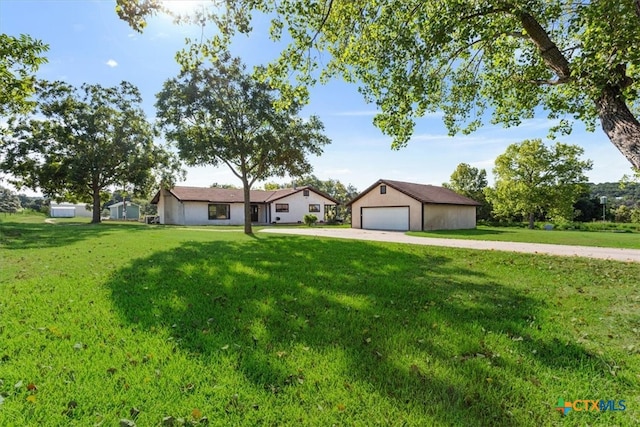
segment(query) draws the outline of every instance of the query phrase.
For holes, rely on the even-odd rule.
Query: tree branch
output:
[[[571,78],[571,72],[568,60],[566,58],[558,48],[556,44],[552,41],[547,33],[537,20],[530,14],[522,11],[515,14],[520,20],[527,34],[538,49],[546,65],[558,75],[558,82],[563,83],[567,81]]]

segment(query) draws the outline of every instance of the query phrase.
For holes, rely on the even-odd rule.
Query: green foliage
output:
[[[634,206],[640,202],[640,183],[636,182],[622,182],[609,182],[593,184],[594,183],[589,183],[589,191],[591,196],[598,199],[602,196],[606,196],[610,204],[624,204],[630,207]]]
[[[42,216],[20,222],[0,215],[0,376],[0,426],[117,426],[122,418],[143,426],[179,424],[192,425],[206,417],[211,425],[293,425],[524,426],[638,425],[640,359],[637,352],[638,265],[630,263],[344,240],[256,234],[253,238],[238,232],[212,233],[186,227],[152,227],[134,224],[46,225]],[[626,412],[571,412],[566,418],[553,409],[558,397],[628,399]]]
[[[25,34],[16,37],[5,34],[0,34],[0,116],[4,116],[29,111],[35,104],[28,98],[35,93],[35,74],[41,64],[48,62],[42,54],[48,50],[48,45]]]
[[[493,171],[495,178],[495,188],[486,188],[487,199],[492,203],[495,216],[509,218],[518,215],[529,219],[529,227],[532,229],[536,214],[545,214],[551,218],[558,217],[572,220],[574,213],[573,207],[583,189],[586,179],[584,172],[591,169],[592,162],[579,159],[584,150],[577,146],[558,143],[551,147],[546,147],[541,140],[527,140],[508,146],[504,154],[497,157]]]
[[[443,183],[443,187],[451,189],[457,193],[470,198],[482,204],[476,208],[476,216],[478,220],[490,220],[493,209],[485,197],[484,190],[487,186],[486,170],[473,167],[465,163],[460,163],[451,175],[449,183]]]
[[[193,17],[193,23],[212,22],[217,27],[213,37],[202,45],[201,52],[215,53],[229,45],[237,33],[251,33],[251,13],[272,18],[269,36],[275,40],[290,40],[280,57],[267,67],[266,77],[276,84],[288,85],[292,74],[297,76],[301,90],[290,90],[292,97],[306,97],[308,85],[337,76],[358,84],[366,100],[376,103],[381,112],[373,121],[384,133],[392,136],[394,148],[405,146],[411,137],[416,119],[430,112],[442,111],[449,133],[470,132],[482,125],[487,111],[491,110],[491,122],[513,127],[533,116],[541,106],[556,123],[551,132],[570,132],[572,120],[580,120],[592,131],[600,118],[603,130],[635,167],[640,167],[640,124],[633,113],[639,107],[640,79],[640,11],[635,0],[578,2],[565,0],[513,2],[393,0],[383,1],[242,0],[230,2],[214,2],[211,10]],[[157,0],[118,0],[120,17],[137,29],[144,16],[162,10]]]
[[[304,222],[307,226],[311,226],[316,224],[318,220],[318,218],[316,215],[312,214],[305,214],[303,218]]]
[[[19,196],[12,191],[4,187],[0,186],[0,212],[5,213],[15,213],[22,208]]]
[[[141,100],[138,90],[131,83],[123,82],[117,87],[105,88],[99,85],[83,85],[80,90],[61,82],[43,82],[38,93],[37,116],[18,116],[8,121],[9,132],[2,140],[0,146],[6,155],[0,167],[15,176],[17,185],[41,190],[45,195],[56,199],[92,203],[94,222],[100,222],[101,200],[102,192],[113,186],[131,185],[134,195],[144,195],[161,180],[166,181],[177,168],[169,153],[153,143],[154,132],[140,106]]]
[[[163,89],[157,96],[157,113],[159,125],[164,131],[167,140],[175,143],[182,159],[189,165],[227,165],[242,182],[245,195],[245,233],[251,233],[249,190],[256,181],[275,176],[298,176],[310,171],[311,165],[307,159],[307,155],[321,155],[323,146],[331,141],[322,133],[323,125],[317,116],[311,116],[305,119],[299,116],[302,106],[292,102],[282,106],[282,90],[277,90],[248,73],[239,59],[227,54],[212,60],[210,66],[199,63],[182,71],[179,76],[165,82]]]

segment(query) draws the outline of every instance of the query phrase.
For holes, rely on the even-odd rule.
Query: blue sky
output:
[[[175,53],[184,46],[185,37],[200,37],[200,29],[174,25],[168,17],[153,17],[143,34],[136,33],[115,14],[115,0],[0,0],[0,32],[14,35],[25,33],[49,43],[48,62],[40,68],[39,77],[51,80],[62,80],[77,86],[86,83],[112,86],[125,79],[141,89],[145,110],[150,118],[154,117],[155,94],[160,91],[164,81],[176,75],[179,69],[174,59]],[[525,122],[517,128],[506,129],[499,126],[488,125],[468,136],[448,137],[439,115],[424,117],[417,122],[414,136],[406,148],[395,151],[390,149],[391,139],[383,135],[372,123],[376,105],[365,103],[354,85],[335,80],[326,85],[319,85],[311,89],[311,102],[304,110],[305,115],[317,114],[325,124],[325,131],[333,143],[325,147],[323,156],[311,158],[315,175],[322,179],[336,179],[362,190],[380,178],[439,185],[447,181],[457,165],[462,162],[486,169],[491,182],[494,159],[512,143],[533,138],[546,138],[550,124],[544,116]],[[591,182],[616,181],[631,171],[629,164],[600,129],[593,133],[587,133],[581,124],[577,124],[572,135],[558,138],[561,142],[581,145],[585,150],[585,158],[593,159],[594,165],[588,176]],[[277,56],[280,47],[267,39],[267,24],[258,22],[255,26],[257,32],[249,38],[238,39],[232,51],[250,65],[265,63]],[[207,186],[215,182],[240,185],[240,181],[225,167],[215,168],[208,166],[188,169],[187,179],[181,185]],[[189,1],[177,0],[169,3],[189,5]],[[284,182],[289,180],[275,178],[269,181]]]

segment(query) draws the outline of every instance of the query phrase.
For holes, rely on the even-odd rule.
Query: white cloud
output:
[[[106,63],[106,65],[112,68],[114,68],[118,66],[118,64],[115,60],[111,59],[109,59]]]

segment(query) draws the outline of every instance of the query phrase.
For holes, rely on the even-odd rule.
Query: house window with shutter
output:
[[[380,188],[380,194],[386,194],[387,187],[385,186],[387,185],[381,185]]]

